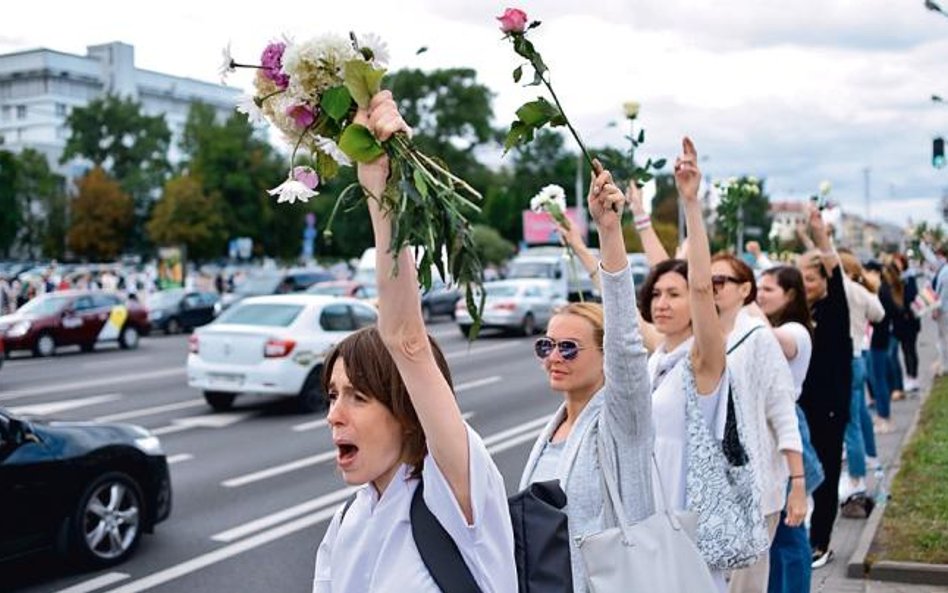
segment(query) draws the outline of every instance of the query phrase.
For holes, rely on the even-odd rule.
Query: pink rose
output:
[[[306,128],[313,124],[315,120],[315,114],[310,108],[303,104],[299,104],[290,107],[287,109],[286,114],[291,117],[300,128]]]
[[[315,170],[310,167],[304,166],[297,166],[293,168],[292,177],[297,181],[304,184],[309,189],[314,190],[319,183],[319,178]]]
[[[507,34],[514,33],[524,33],[528,20],[526,13],[520,9],[512,8],[507,8],[502,16],[496,18],[501,22],[501,31]]]

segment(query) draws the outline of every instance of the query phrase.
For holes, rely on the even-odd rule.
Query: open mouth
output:
[[[341,466],[349,463],[354,459],[358,452],[358,447],[348,443],[337,443],[337,461]]]

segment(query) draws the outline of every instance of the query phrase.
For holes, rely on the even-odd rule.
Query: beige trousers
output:
[[[728,588],[728,593],[766,593],[768,588],[769,572],[769,549],[755,564],[732,572]],[[780,511],[766,516],[768,530],[771,543],[774,538],[780,516]]]

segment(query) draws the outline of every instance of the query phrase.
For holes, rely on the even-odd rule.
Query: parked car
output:
[[[562,247],[533,247],[512,258],[507,267],[506,279],[545,279],[553,282],[558,295],[572,302],[584,300],[596,300],[599,296],[598,291],[577,257],[570,258]],[[590,249],[594,256],[598,258],[598,250]]]
[[[486,329],[499,329],[516,332],[525,336],[533,335],[539,331],[544,331],[555,309],[567,302],[557,290],[556,283],[546,280],[519,279],[488,282],[483,285],[486,295],[481,328]],[[460,331],[465,337],[469,335],[473,322],[464,300],[457,303],[456,318]]]
[[[328,272],[317,270],[292,270],[288,271],[265,271],[250,275],[242,282],[236,286],[233,292],[222,295],[217,308],[217,314],[247,297],[286,294],[305,291],[309,287],[319,282],[332,280],[335,278]]]
[[[43,294],[31,300],[13,314],[0,317],[0,334],[4,339],[7,352],[18,350],[31,350],[35,356],[52,356],[58,347],[68,345],[79,345],[83,351],[92,351],[99,342],[117,341],[122,349],[137,349],[140,337],[149,333],[150,327],[147,310],[133,300],[123,302],[117,295],[101,291],[70,290]]]
[[[294,397],[300,412],[312,412],[324,407],[326,403],[321,384],[322,363],[328,350],[355,330],[374,325],[377,320],[377,311],[372,307],[353,298],[305,294],[247,298],[226,311],[212,323],[196,330],[190,338],[187,371],[189,386],[202,390],[207,403],[215,410],[229,410],[238,394],[279,395]]]
[[[330,280],[332,281],[319,282],[306,289],[306,294],[324,295],[342,297],[350,297],[366,301],[377,299],[377,290],[374,284],[363,283],[350,280]]]
[[[430,289],[422,292],[421,299],[421,304],[423,316],[426,322],[439,315],[448,315],[454,320],[457,303],[461,300],[462,296],[460,290],[455,286],[447,285],[438,278],[434,278]]]
[[[219,299],[217,294],[212,292],[188,291],[181,289],[174,289],[155,293],[148,298],[149,319],[152,330],[160,330],[168,334],[175,334],[184,331],[188,331],[211,322],[215,316],[215,305]]]
[[[627,257],[633,277],[634,284],[637,290],[643,285],[651,269],[646,256],[644,253],[628,253]]]
[[[158,439],[141,427],[119,424],[31,421],[0,409],[0,526],[0,561],[51,547],[82,566],[98,568],[118,564],[133,553],[143,533],[152,533],[155,525],[169,518],[172,504],[172,491],[167,462]]]

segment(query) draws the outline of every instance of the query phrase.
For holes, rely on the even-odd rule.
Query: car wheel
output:
[[[56,346],[55,340],[51,334],[47,333],[43,333],[38,337],[33,349],[34,355],[38,357],[47,357],[55,354]]]
[[[87,566],[102,567],[113,565],[123,561],[133,552],[140,539],[144,514],[141,491],[135,481],[125,473],[111,472],[99,477],[86,488],[70,521],[68,540],[80,563]]]
[[[182,331],[182,327],[180,323],[177,319],[172,317],[168,321],[165,328],[165,333],[168,335],[178,334]]]
[[[140,336],[138,331],[133,325],[127,325],[123,328],[119,338],[119,344],[122,349],[126,349],[130,350],[135,349],[139,346]]]
[[[430,306],[424,305],[422,308],[422,314],[424,322],[427,324],[431,322],[433,315],[432,311]]]
[[[326,407],[327,400],[323,391],[321,382],[322,366],[316,366],[307,377],[297,397],[297,410],[301,413],[314,413]]]
[[[209,391],[204,391],[204,398],[211,408],[216,411],[226,411],[232,408],[236,395],[232,393]]]
[[[522,335],[526,336],[530,336],[536,333],[536,323],[532,313],[527,313],[524,318],[521,325],[521,331]]]

